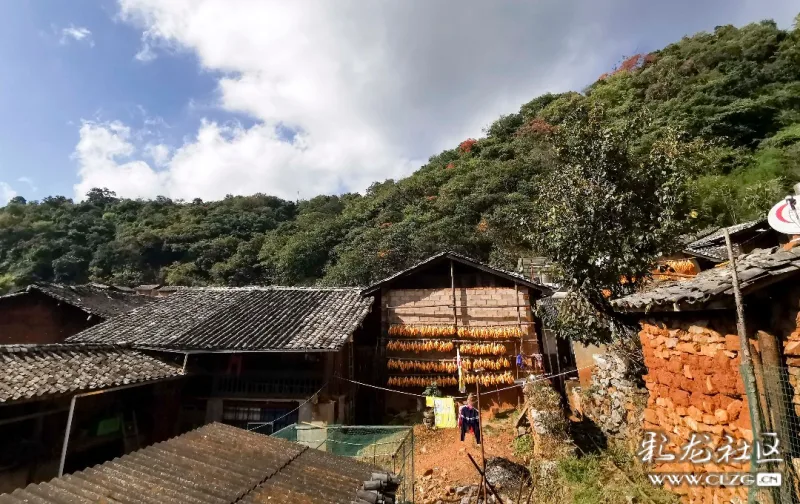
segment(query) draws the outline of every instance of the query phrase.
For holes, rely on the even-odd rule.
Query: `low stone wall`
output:
[[[670,452],[679,454],[679,446],[686,444],[694,433],[706,433],[711,437],[711,446],[717,446],[726,434],[736,440],[753,438],[744,387],[740,372],[739,339],[729,321],[719,320],[672,321],[660,322],[650,320],[641,323],[640,336],[645,363],[648,369],[644,379],[650,394],[644,414],[643,429],[651,431],[664,431],[671,440],[666,447]],[[730,502],[735,498],[746,498],[746,488],[683,488],[672,489],[682,495],[684,502]],[[653,470],[661,472],[690,472],[695,473],[712,472],[747,471],[750,464],[724,463],[692,464],[688,462],[658,463]]]
[[[591,382],[581,402],[583,414],[594,422],[606,436],[624,442],[629,445],[635,445],[639,440],[648,391],[641,386],[636,367],[628,357],[616,353],[612,348],[607,353],[593,356],[595,367],[592,373]]]

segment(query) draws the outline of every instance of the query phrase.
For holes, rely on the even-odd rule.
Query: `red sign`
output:
[[[800,200],[795,197],[787,197],[784,201],[780,202],[773,206],[768,215],[768,222],[771,227],[779,232],[794,235],[800,234]]]

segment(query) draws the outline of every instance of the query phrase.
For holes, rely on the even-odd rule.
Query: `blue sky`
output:
[[[201,105],[213,103],[217,83],[212,72],[200,70],[194,53],[186,51],[146,63],[133,59],[140,48],[141,30],[115,19],[119,7],[113,2],[65,2],[55,0],[0,2],[0,59],[7,70],[0,74],[0,110],[4,111],[5,120],[0,121],[0,180],[12,184],[19,193],[34,200],[53,193],[72,196],[76,175],[74,164],[69,158],[78,140],[78,126],[83,119],[113,120],[117,119],[142,128],[146,120],[164,122],[158,130],[168,142],[180,142],[181,138],[195,130],[201,117],[224,116],[223,111]],[[62,30],[71,27],[87,27],[91,32],[91,43],[63,37]],[[17,182],[21,176],[33,180],[38,191]]]
[[[290,197],[364,189],[371,181],[406,175],[431,155],[469,136],[477,136],[491,120],[543,92],[582,88],[626,55],[656,49],[687,34],[719,25],[773,18],[787,28],[800,7],[789,0],[706,0],[700,7],[687,0],[649,4],[627,0],[607,1],[602,9],[589,0],[493,3],[491,8],[480,2],[394,3],[344,2],[340,4],[235,0],[143,0],[95,1],[19,0],[0,3],[0,194],[0,204],[13,192],[35,200],[55,193],[77,198],[88,188],[100,184],[129,197],[219,198],[229,193],[246,194],[259,191]]]

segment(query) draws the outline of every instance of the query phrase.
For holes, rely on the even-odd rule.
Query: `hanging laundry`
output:
[[[438,428],[456,428],[455,405],[453,397],[443,397],[445,398],[436,397],[433,401],[433,405],[435,417],[435,426]]]
[[[461,407],[459,411],[458,424],[460,431],[460,438],[463,443],[466,432],[470,432],[474,434],[477,443],[479,446],[481,442],[480,431],[480,415],[478,410],[473,405],[473,395],[469,394],[467,398],[466,404]]]

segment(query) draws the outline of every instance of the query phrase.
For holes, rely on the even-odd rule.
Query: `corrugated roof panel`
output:
[[[375,469],[364,463],[311,449],[299,444],[215,423],[77,473],[19,489],[10,494],[0,495],[0,504],[50,504],[95,503],[99,502],[131,504],[219,504],[275,502],[310,503],[348,503],[352,501],[358,488]]]

